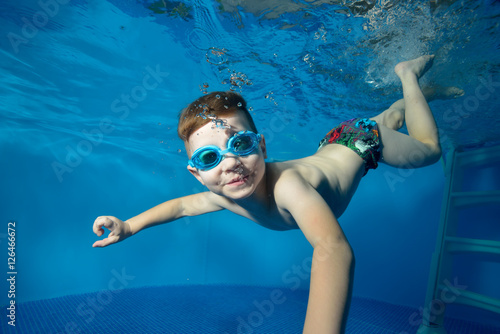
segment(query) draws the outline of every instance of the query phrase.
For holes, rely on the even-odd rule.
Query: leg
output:
[[[395,127],[393,123],[383,121],[379,126],[380,136],[382,144],[382,161],[392,166],[406,168],[414,168],[429,165],[436,162],[441,157],[441,151],[437,127],[432,114],[425,98],[418,84],[418,80],[428,69],[432,64],[433,56],[424,56],[414,60],[400,63],[395,67],[395,71],[401,80],[403,88],[404,101],[399,101],[389,108],[392,114],[397,111],[404,110],[404,117],[408,128],[409,136],[394,131]]]
[[[404,100],[400,99],[394,103],[386,110],[380,114],[370,119],[376,121],[378,125],[384,125],[389,128],[395,130],[399,130],[403,126],[405,119],[405,107]]]
[[[405,103],[403,98],[394,103],[386,110],[371,119],[375,121],[380,125],[381,124],[393,130],[399,130],[403,126],[405,119]],[[424,87],[422,90],[423,95],[428,102],[438,99],[449,99],[458,97],[464,95],[464,91],[456,87],[448,87],[435,86],[431,87]]]

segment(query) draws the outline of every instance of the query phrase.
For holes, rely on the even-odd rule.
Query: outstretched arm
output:
[[[94,243],[92,247],[104,247],[117,242],[122,241],[144,229],[157,225],[170,222],[186,216],[194,216],[223,209],[220,205],[216,204],[213,193],[208,192],[204,192],[188,196],[173,199],[158,205],[134,217],[124,221],[112,216],[101,216],[96,219],[93,226],[93,231],[98,236],[104,235],[104,227],[110,230],[110,234],[105,238]]]
[[[307,334],[319,334],[344,333],[349,306],[354,264],[354,258],[351,248],[342,231],[335,216],[320,194],[299,176],[292,173],[281,178],[277,196],[281,205],[291,213],[305,236],[314,248],[312,264],[309,298],[305,323],[303,332]]]

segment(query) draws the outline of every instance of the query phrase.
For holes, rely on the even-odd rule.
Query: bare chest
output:
[[[238,206],[227,208],[231,211],[241,216],[245,217],[262,226],[269,229],[280,231],[295,229],[299,228],[292,215],[288,212],[275,206],[270,207],[265,209],[253,210],[251,211]]]

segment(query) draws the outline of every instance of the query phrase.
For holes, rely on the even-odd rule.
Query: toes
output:
[[[452,97],[456,98],[460,97],[464,95],[465,95],[465,91],[459,88],[454,87],[454,96]]]

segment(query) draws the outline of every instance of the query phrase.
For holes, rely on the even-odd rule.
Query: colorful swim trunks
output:
[[[320,141],[318,150],[328,144],[334,143],[346,146],[359,155],[365,162],[365,176],[369,169],[377,169],[380,156],[380,143],[377,123],[367,118],[358,119],[352,119],[344,122],[332,130]]]

